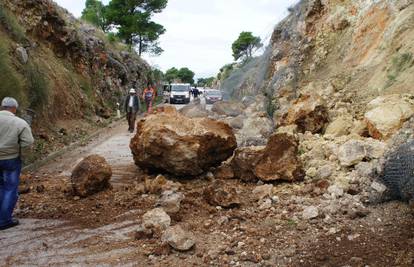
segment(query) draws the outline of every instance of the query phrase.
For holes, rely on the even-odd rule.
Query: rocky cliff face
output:
[[[110,43],[102,32],[76,19],[65,10],[56,5],[53,1],[47,0],[16,1],[4,0],[2,4],[11,19],[2,21],[0,29],[2,39],[8,44],[7,48],[17,71],[21,71],[27,64],[33,64],[45,78],[49,89],[48,100],[44,108],[37,110],[41,116],[51,120],[70,119],[82,117],[95,114],[102,117],[107,118],[116,103],[129,87],[134,86],[139,87],[146,82],[151,67],[133,53],[128,52],[126,48],[119,44]],[[23,97],[22,102],[28,102],[26,106],[31,106],[30,99]],[[16,27],[20,28],[21,36],[16,36]],[[10,20],[14,20],[18,25],[10,25]],[[15,57],[21,61],[16,62]]]
[[[235,97],[241,97],[247,95],[264,95],[267,99],[268,113],[272,116],[277,132],[290,134],[298,138],[300,159],[306,172],[305,181],[328,180],[332,185],[330,191],[334,192],[338,188],[344,192],[352,192],[356,187],[361,195],[368,198],[371,191],[379,191],[372,179],[381,173],[388,154],[401,144],[414,140],[413,120],[414,110],[414,45],[414,1],[408,0],[349,1],[345,0],[303,0],[290,10],[291,14],[275,28],[268,51],[261,57],[234,71],[221,85]],[[225,88],[233,78],[237,80],[235,87]],[[242,77],[237,78],[241,71]]]
[[[122,97],[130,87],[142,88],[150,75],[151,67],[122,44],[110,41],[103,32],[83,22],[76,19],[69,13],[50,0],[1,0],[0,5],[0,53],[2,57],[0,64],[1,72],[0,97],[13,96],[17,98],[22,105],[22,110],[29,108],[35,112],[36,116],[33,122],[35,133],[41,142],[40,147],[44,147],[43,142],[49,143],[54,140],[65,143],[71,142],[71,137],[77,139],[94,125],[103,123],[115,114],[116,103],[121,101]]]
[[[414,51],[413,43],[414,35],[414,6],[413,1],[407,0],[392,1],[388,0],[370,1],[304,0],[290,10],[291,14],[275,28],[271,41],[271,52],[260,60],[267,68],[264,81],[259,83],[254,79],[257,75],[249,75],[238,84],[233,95],[253,95],[259,92],[267,95],[271,103],[270,111],[275,111],[275,120],[279,121],[295,101],[303,95],[316,95],[324,100],[330,112],[330,120],[332,121],[341,116],[350,116],[356,119],[363,119],[368,103],[379,96],[393,94],[413,93]],[[258,67],[254,66],[250,73],[257,73]]]

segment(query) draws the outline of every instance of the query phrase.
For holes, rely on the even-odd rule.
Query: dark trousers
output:
[[[135,127],[135,124],[137,112],[132,111],[128,111],[127,114],[127,118],[129,127],[129,131],[134,131]]]
[[[12,214],[18,199],[18,189],[19,181],[22,165],[20,158],[5,160],[0,160],[0,227],[11,223],[12,219]]]

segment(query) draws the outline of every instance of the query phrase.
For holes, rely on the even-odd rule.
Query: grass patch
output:
[[[407,53],[400,54],[396,56],[392,59],[391,65],[392,66],[388,68],[387,73],[387,81],[385,85],[385,89],[392,86],[397,80],[401,73],[402,73],[409,68],[411,68],[414,64],[414,60],[413,53],[409,52],[405,52]]]
[[[22,106],[27,102],[24,92],[24,79],[12,66],[11,61],[5,41],[1,37],[0,42],[0,100],[7,96],[9,97],[13,97],[17,99]]]
[[[49,98],[49,93],[50,91],[48,82],[45,78],[45,74],[41,72],[37,65],[33,63],[30,63],[25,66],[25,71],[27,82],[29,102],[32,109],[39,111],[43,109],[47,105]]]
[[[7,30],[13,37],[17,42],[25,42],[27,39],[25,33],[25,31],[22,26],[20,26],[16,18],[11,12],[6,9],[2,3],[0,3],[0,22]]]

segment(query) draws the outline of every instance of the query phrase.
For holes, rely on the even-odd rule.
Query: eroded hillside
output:
[[[367,1],[305,0],[290,9],[291,14],[275,28],[271,41],[271,51],[263,56],[260,63],[255,63],[249,71],[253,75],[246,75],[238,83],[237,88],[232,88],[234,96],[255,95],[259,92],[266,94],[271,102],[270,111],[278,110],[276,120],[290,107],[291,103],[301,95],[314,94],[321,96],[327,102],[330,109],[350,104],[346,111],[356,118],[361,119],[366,109],[366,104],[378,96],[391,94],[412,93],[414,57],[413,39],[414,7],[412,1],[407,0],[395,1]],[[265,79],[258,79],[258,73],[266,66]],[[334,120],[335,114],[329,119]]]
[[[107,124],[115,112],[116,105],[130,86],[141,88],[146,82],[150,74],[150,67],[134,53],[129,51],[124,45],[109,41],[104,33],[76,19],[70,14],[50,0],[20,1],[2,0],[0,8],[0,69],[0,97],[15,96],[22,105],[22,111],[28,115],[36,114],[33,123],[34,131],[37,136],[36,153],[46,153],[44,144],[48,144],[47,150],[52,149],[51,143],[59,146],[80,138],[98,126]]]

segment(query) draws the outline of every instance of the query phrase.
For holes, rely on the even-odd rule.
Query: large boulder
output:
[[[245,108],[245,106],[240,102],[233,101],[229,102],[225,101],[218,101],[220,102],[215,102],[212,107],[212,111],[220,115],[222,115],[234,117],[238,116],[242,114]]]
[[[231,164],[235,177],[240,179],[244,181],[252,181],[257,180],[254,170],[258,162],[261,158],[265,149],[265,146],[252,146],[248,147],[242,147],[235,150],[234,156],[231,162]]]
[[[305,174],[298,156],[298,142],[293,135],[281,133],[283,134],[274,134],[269,138],[268,143],[255,167],[254,172],[259,179],[263,181],[275,181],[279,180],[288,181],[298,181],[303,180]]]
[[[112,170],[110,166],[102,156],[96,155],[91,155],[82,160],[74,169],[71,176],[71,181],[74,194],[82,197],[86,197],[107,189],[110,185],[109,181],[112,175]]]
[[[365,113],[365,120],[368,126],[369,135],[377,139],[385,139],[391,136],[402,127],[403,123],[414,115],[414,100],[408,95],[403,96],[397,95],[390,95],[388,96],[382,96],[375,99],[368,104],[368,112]]]
[[[288,111],[282,118],[280,122],[281,126],[285,126],[294,124],[298,126],[298,131],[302,133],[309,131],[313,133],[320,133],[325,127],[329,120],[328,112],[326,107],[323,101],[320,97],[305,95],[294,102],[292,106]]]
[[[231,156],[237,145],[236,139],[230,126],[225,123],[205,118],[194,118],[192,119],[176,113],[162,113],[151,115],[140,121],[137,126],[137,132],[135,136],[131,141],[130,146],[136,165],[145,170],[154,171],[161,171],[170,173],[180,176],[196,176],[208,170],[209,168],[218,166],[222,162]]]

